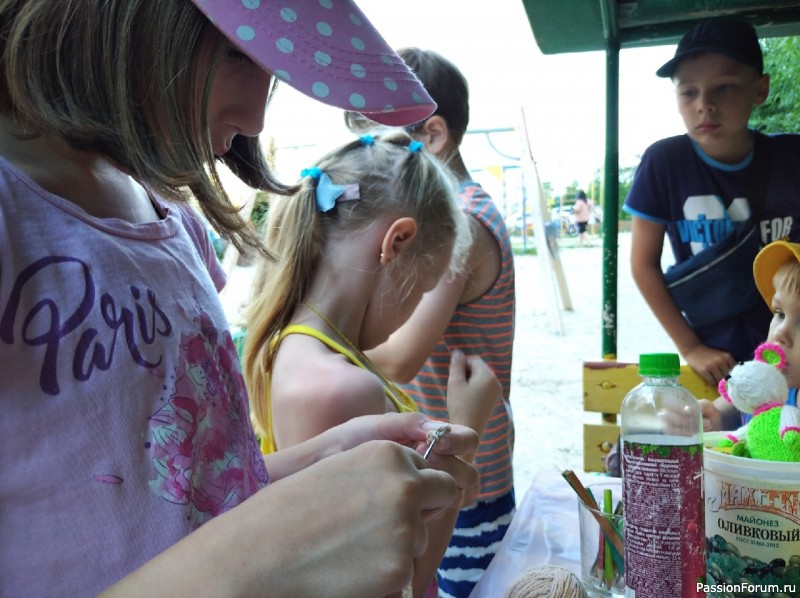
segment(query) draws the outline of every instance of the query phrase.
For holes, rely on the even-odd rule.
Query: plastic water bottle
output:
[[[640,356],[639,371],[642,382],[627,394],[621,406],[622,474],[625,521],[624,553],[626,586],[625,596],[631,598],[681,598],[705,596],[705,545],[703,479],[702,417],[696,398],[677,381],[681,370],[677,354],[644,354]]]

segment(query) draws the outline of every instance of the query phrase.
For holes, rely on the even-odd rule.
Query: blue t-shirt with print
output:
[[[686,134],[661,140],[652,145],[645,151],[623,208],[629,214],[664,225],[676,263],[682,262],[716,242],[731,230],[733,223],[755,216],[762,246],[783,237],[796,242],[800,241],[800,178],[800,135],[781,135],[769,136],[754,132],[754,150],[738,164],[731,165],[720,163],[709,156]],[[738,361],[752,359],[754,348],[766,339],[771,313],[766,304],[758,304],[749,313],[695,331],[706,345],[730,352]],[[742,275],[752,276],[751,271]]]

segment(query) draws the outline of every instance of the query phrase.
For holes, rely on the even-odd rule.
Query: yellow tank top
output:
[[[345,356],[351,363],[376,375],[383,381],[385,394],[399,412],[415,412],[419,410],[413,399],[406,393],[382,374],[375,365],[368,361],[364,355],[360,355],[335,341],[320,331],[305,325],[293,324],[288,326],[272,341],[273,345],[280,343],[285,337],[291,334],[303,334],[317,339],[333,350]],[[266,386],[267,424],[266,435],[260,439],[261,452],[266,455],[277,450],[274,440],[271,411],[271,401],[270,380],[268,378]]]

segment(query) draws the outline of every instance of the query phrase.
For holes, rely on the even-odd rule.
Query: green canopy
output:
[[[604,359],[616,359],[617,303],[617,249],[619,192],[618,188],[619,56],[620,49],[677,43],[681,36],[697,21],[714,16],[732,16],[744,19],[753,24],[761,38],[797,35],[800,31],[800,2],[740,0],[522,0],[537,44],[544,54],[606,50],[606,130],[604,171],[603,240],[603,263],[602,354]]]
[[[546,54],[604,50],[614,34],[621,48],[674,44],[697,21],[707,17],[727,15],[740,17],[754,24],[760,37],[795,36],[800,28],[800,3],[783,1],[722,0],[522,0],[537,43],[542,52]]]

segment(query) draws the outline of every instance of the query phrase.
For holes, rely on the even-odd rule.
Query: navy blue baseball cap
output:
[[[754,26],[745,21],[729,17],[714,17],[699,22],[683,36],[678,45],[674,57],[656,71],[657,76],[671,78],[680,61],[689,56],[702,53],[720,53],[756,69],[759,74],[763,74],[763,55]]]

